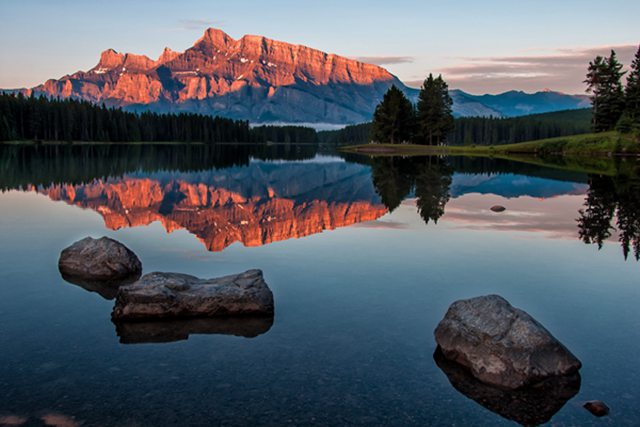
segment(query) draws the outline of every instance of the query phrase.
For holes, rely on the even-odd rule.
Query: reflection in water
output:
[[[580,237],[586,244],[596,244],[600,249],[603,245],[604,241],[611,237],[613,232],[617,231],[619,241],[621,245],[626,260],[632,251],[636,260],[640,259],[640,178],[636,169],[633,174],[623,174],[613,177],[598,175],[591,175],[589,181],[589,188],[583,209],[579,210],[578,227]]]
[[[67,282],[71,284],[76,285],[90,292],[98,293],[102,297],[107,300],[111,300],[116,297],[119,287],[135,282],[140,276],[134,276],[128,279],[120,280],[115,282],[103,281],[91,281],[62,273],[61,274],[62,278]]]
[[[191,334],[218,334],[231,335],[248,338],[254,338],[269,331],[273,323],[273,317],[244,317],[240,318],[184,319],[170,321],[138,322],[116,322],[116,333],[120,339],[120,343],[125,344],[150,343],[165,343],[183,340],[187,340]]]
[[[156,173],[134,174],[77,185],[54,185],[46,187],[26,187],[51,198],[96,211],[103,217],[107,227],[114,230],[129,227],[143,226],[159,220],[168,232],[184,228],[199,238],[210,251],[220,251],[238,240],[246,246],[258,246],[291,238],[297,238],[378,218],[386,213],[385,207],[381,205],[371,186],[366,168],[342,162],[322,163],[285,163],[274,165],[255,161],[247,167],[186,173]]]
[[[385,206],[391,211],[398,207],[402,201],[414,190],[418,212],[427,225],[431,219],[435,224],[444,213],[444,208],[450,197],[449,189],[451,185],[453,169],[447,163],[445,159],[438,157],[394,157],[383,157],[373,158],[371,162],[373,183]]]
[[[640,168],[632,161],[598,159],[597,169],[616,171],[612,176],[594,175],[496,159],[457,157],[372,157],[343,154],[344,159],[318,156],[318,147],[314,145],[62,145],[0,146],[0,190],[15,189],[38,192],[51,198],[98,212],[109,229],[143,226],[158,220],[168,232],[183,228],[198,237],[210,251],[220,251],[235,242],[253,246],[315,234],[326,230],[374,220],[395,209],[408,197],[415,198],[418,213],[425,223],[438,223],[450,199],[470,193],[495,194],[510,198],[526,195],[543,198],[569,194],[583,194],[585,182],[589,185],[585,206],[578,214],[577,233],[582,241],[602,246],[605,240],[618,236],[625,258],[631,253],[640,259]],[[558,168],[584,167],[559,159]],[[100,289],[100,293],[109,299],[110,289]]]
[[[438,348],[434,354],[434,358],[438,366],[446,375],[452,386],[462,394],[478,403],[496,414],[525,426],[535,426],[546,423],[564,406],[566,402],[578,393],[581,383],[580,373],[568,376],[552,378],[534,387],[518,390],[503,390],[481,382],[471,375],[468,370],[456,363],[446,359]]]

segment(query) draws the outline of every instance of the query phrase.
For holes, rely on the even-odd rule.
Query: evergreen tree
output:
[[[418,131],[416,137],[418,143],[433,145],[439,145],[446,142],[447,136],[454,128],[454,121],[452,113],[452,108],[453,102],[448,91],[448,86],[441,76],[434,78],[431,73],[424,82],[420,91],[417,107],[417,121]]]
[[[374,142],[395,144],[410,141],[412,137],[415,121],[415,114],[413,105],[406,97],[402,91],[394,85],[385,93],[382,101],[377,106],[374,113],[371,138]]]
[[[625,110],[626,114],[637,129],[640,129],[640,45],[632,63],[630,71],[627,80],[625,95]]]
[[[621,80],[623,75],[622,66],[617,59],[615,51],[612,50],[609,58],[604,58],[598,55],[589,65],[588,72],[586,77],[587,91],[592,94],[591,99],[593,107],[593,118],[592,122],[594,131],[598,132],[612,130],[616,125],[624,110],[624,92]]]

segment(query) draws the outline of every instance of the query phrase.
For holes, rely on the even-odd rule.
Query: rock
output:
[[[245,317],[200,318],[190,319],[165,320],[146,322],[148,321],[128,321],[116,323],[116,332],[122,344],[157,343],[171,342],[188,339],[191,334],[218,334],[238,336],[248,338],[254,338],[269,331],[273,324],[274,316],[255,317]]]
[[[134,253],[121,243],[107,237],[96,239],[87,237],[62,250],[58,263],[59,269],[64,279],[73,283],[110,284],[116,286],[139,279],[142,270],[142,266],[140,261]]]
[[[594,416],[598,417],[602,417],[608,415],[610,411],[608,407],[604,402],[597,400],[589,401],[582,406],[594,415]]]
[[[573,397],[578,393],[581,383],[581,378],[578,372],[564,376],[552,377],[531,387],[527,387],[516,390],[506,390],[483,383],[474,377],[469,369],[444,357],[440,349],[437,349],[434,355],[434,359],[437,365],[446,375],[452,386],[461,393],[496,414],[525,426],[531,426],[545,424]]]
[[[145,275],[135,283],[120,288],[112,314],[113,320],[145,320],[175,318],[231,316],[255,315],[272,316],[274,312],[274,304],[272,292],[267,285],[260,270],[250,270],[240,274],[211,279],[202,279],[185,274],[156,272]]]
[[[516,389],[540,382],[551,377],[569,375],[578,371],[581,367],[581,362],[540,324],[527,313],[511,306],[505,299],[496,295],[489,295],[455,302],[450,306],[444,318],[438,325],[435,331],[435,338],[444,356],[449,359],[469,368],[474,377],[488,384],[507,389]]]
[[[497,213],[503,212],[507,209],[503,206],[499,205],[495,205],[491,207],[490,210]]]

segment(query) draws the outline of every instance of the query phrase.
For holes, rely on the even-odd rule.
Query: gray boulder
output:
[[[119,284],[134,281],[140,277],[142,270],[142,265],[136,254],[122,244],[107,237],[96,239],[86,237],[68,247],[61,252],[58,264],[60,272],[65,279],[73,283],[112,284]]]
[[[435,331],[435,337],[439,347],[445,357],[468,368],[473,376],[483,382],[507,389],[516,389],[538,383],[552,377],[573,374],[581,368],[581,362],[540,324],[527,313],[511,306],[505,299],[496,295],[489,295],[455,302],[450,306],[444,318],[438,325]]]
[[[202,279],[184,274],[155,272],[146,275],[136,282],[119,289],[112,315],[113,320],[143,320],[177,318],[256,315],[271,316],[274,312],[273,294],[265,282],[261,270],[250,270],[240,274],[211,279]]]

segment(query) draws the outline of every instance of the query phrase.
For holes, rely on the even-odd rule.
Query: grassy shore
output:
[[[430,146],[411,144],[365,144],[341,147],[341,151],[374,155],[437,155],[441,154],[454,155],[487,156],[538,155],[581,156],[608,156],[617,155],[640,156],[640,143],[634,135],[623,135],[616,132],[607,132],[605,133],[576,135],[512,144],[489,146]]]

